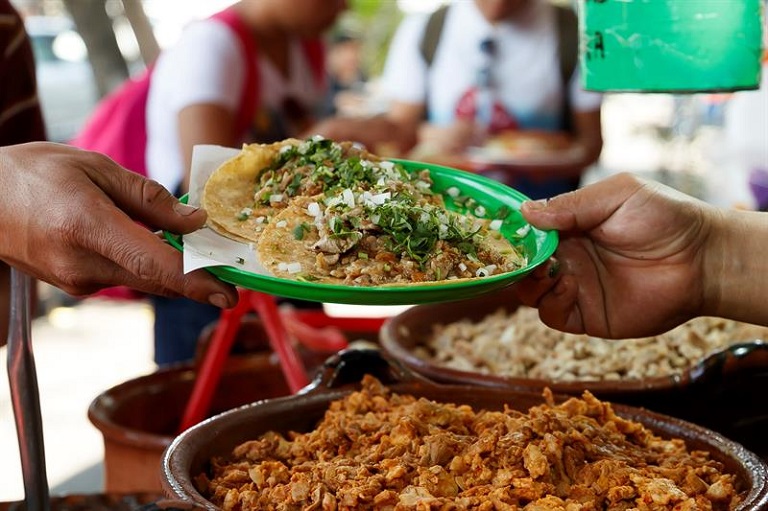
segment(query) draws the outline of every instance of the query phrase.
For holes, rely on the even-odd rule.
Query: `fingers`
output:
[[[207,303],[220,308],[228,308],[234,306],[237,302],[237,293],[234,287],[220,281],[207,271],[201,269],[182,276],[178,280],[174,278],[164,281],[160,279],[139,277],[126,270],[115,265],[110,280],[140,291],[157,295],[170,297],[185,296],[202,303]]]
[[[545,264],[539,267],[523,280],[517,283],[516,292],[519,300],[525,305],[539,309],[539,314],[541,321],[553,328],[563,331],[574,333],[584,333],[584,325],[578,305],[578,285],[573,276],[559,273],[559,262],[553,258]]]
[[[204,210],[186,205],[177,200],[170,192],[157,182],[145,178],[120,167],[109,160],[105,159],[107,164],[102,163],[99,168],[105,172],[89,172],[90,177],[118,207],[124,211],[132,218],[152,227],[167,230],[175,233],[184,234],[198,229],[204,225],[206,218],[206,214]]]
[[[233,287],[223,283],[207,272],[184,274],[182,256],[180,252],[167,244],[155,234],[131,220],[111,204],[103,202],[93,204],[89,214],[79,218],[82,225],[78,230],[74,244],[84,250],[99,254],[116,265],[98,282],[110,285],[122,284],[151,293],[167,295],[170,291],[199,301],[227,307],[237,303],[237,295]],[[92,275],[95,270],[88,268]]]
[[[149,269],[145,268],[136,272],[104,257],[88,257],[86,265],[81,264],[67,271],[54,272],[55,278],[51,283],[74,295],[87,295],[105,287],[123,285],[142,292],[169,297],[185,296],[203,303],[208,303],[224,309],[233,306],[237,303],[237,293],[234,287],[220,281],[207,271],[200,270],[184,275],[182,271],[181,253],[157,240],[157,244],[167,251],[175,262],[171,267],[159,265]]]
[[[545,294],[550,291],[557,282],[557,273],[559,270],[559,262],[551,258],[548,262],[538,267],[522,280],[516,284],[516,295],[522,304],[532,307],[537,307],[540,299]]]
[[[585,329],[577,301],[578,287],[575,279],[567,274],[558,279],[555,285],[539,299],[538,304],[540,318],[546,325],[565,332],[576,333],[584,333]]]
[[[135,242],[121,250],[107,252],[107,256],[114,260],[120,268],[126,270],[126,274],[118,276],[128,280],[128,285],[134,285],[145,291],[154,293],[158,290],[169,290],[201,302],[223,307],[233,306],[237,301],[237,293],[233,287],[220,281],[206,271],[200,271],[183,274],[183,256],[179,251],[166,244],[148,231],[136,232]]]
[[[593,229],[605,221],[626,202],[628,198],[644,186],[644,182],[635,177],[628,174],[620,174],[575,191],[560,195],[548,200],[534,201],[528,201],[522,204],[521,211],[526,220],[537,228],[567,231],[573,230],[586,231]]]

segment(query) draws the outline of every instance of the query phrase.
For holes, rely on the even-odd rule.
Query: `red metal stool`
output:
[[[223,310],[199,369],[193,389],[181,420],[179,431],[183,431],[203,420],[206,416],[212,398],[242,319],[247,312],[254,311],[261,318],[272,349],[277,355],[289,388],[294,394],[310,383],[306,369],[291,340],[291,336],[309,349],[339,351],[348,345],[342,330],[377,332],[386,318],[350,318],[330,317],[320,310],[279,309],[275,296],[254,291],[239,289],[239,303],[234,308]]]

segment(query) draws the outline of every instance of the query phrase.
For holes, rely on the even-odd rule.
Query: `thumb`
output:
[[[628,174],[615,176],[574,191],[557,196],[550,199],[524,202],[521,206],[521,212],[526,220],[535,227],[542,229],[554,229],[564,231],[588,231],[598,226],[604,222],[612,215],[638,190],[643,187],[643,183]]]
[[[207,217],[205,211],[182,203],[160,184],[121,167],[110,160],[111,165],[103,166],[98,173],[91,173],[91,178],[114,203],[132,218],[154,229],[161,229],[181,234],[189,233],[203,226]]]

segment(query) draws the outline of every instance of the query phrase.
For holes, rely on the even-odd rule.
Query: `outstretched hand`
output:
[[[4,196],[0,206],[0,259],[73,295],[86,295],[106,287],[122,285],[144,292],[166,296],[184,296],[221,307],[233,306],[237,300],[236,290],[202,269],[185,275],[182,269],[182,255],[151,231],[157,228],[183,234],[199,229],[206,221],[206,212],[182,204],[159,184],[124,169],[103,155],[53,143],[31,143],[0,148],[0,183]]]
[[[708,263],[707,251],[713,227],[718,221],[718,211],[699,201],[656,183],[623,174],[549,200],[523,203],[522,213],[531,224],[541,229],[559,229],[561,240],[556,254],[559,270],[550,266],[539,269],[518,285],[518,295],[525,304],[538,307],[541,319],[551,327],[565,331],[611,338],[639,337],[663,332],[701,313],[708,295],[706,270]]]

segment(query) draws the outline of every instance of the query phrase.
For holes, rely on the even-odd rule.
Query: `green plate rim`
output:
[[[543,237],[541,244],[537,244],[537,252],[525,267],[513,271],[469,281],[411,286],[350,286],[299,281],[252,273],[231,266],[221,265],[204,268],[221,280],[243,288],[289,298],[321,302],[369,305],[400,305],[445,302],[478,296],[512,284],[549,259],[554,253],[559,243],[559,235],[555,230],[543,231],[531,226],[531,235],[538,234]],[[501,195],[508,196],[517,202],[512,207],[518,210],[521,203],[530,199],[521,192],[488,177],[440,165],[403,159],[387,158],[408,167],[421,167],[438,173],[457,183],[479,183]],[[164,231],[164,237],[176,249],[183,252],[183,243],[179,235]],[[186,202],[189,195],[185,195],[179,200]]]

